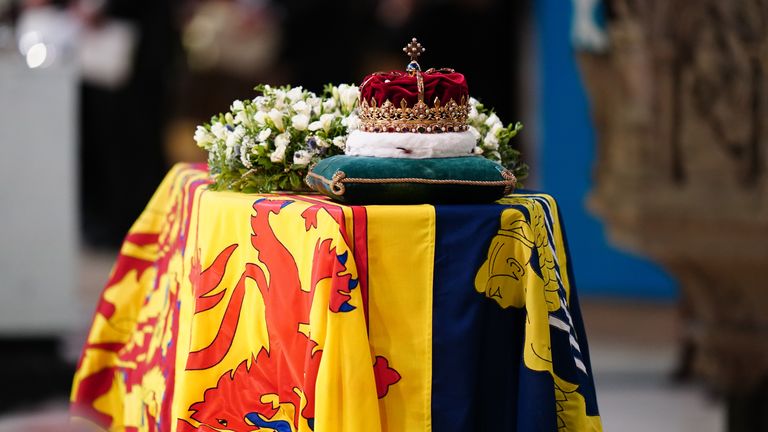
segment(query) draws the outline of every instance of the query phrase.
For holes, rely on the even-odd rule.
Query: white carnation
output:
[[[300,101],[292,105],[293,110],[296,111],[297,114],[301,114],[307,116],[307,117],[311,115],[311,110],[312,110],[311,106],[301,99]]]
[[[277,109],[273,108],[274,109],[270,110],[268,114],[270,119],[271,119],[275,126],[278,130],[283,131],[284,129],[283,118],[283,114],[279,111]]]
[[[297,165],[305,166],[310,163],[312,156],[310,152],[303,150],[299,150],[294,153],[294,158],[293,162]]]
[[[309,116],[305,114],[296,114],[291,118],[292,126],[296,129],[300,131],[304,131],[308,128],[309,120]]]

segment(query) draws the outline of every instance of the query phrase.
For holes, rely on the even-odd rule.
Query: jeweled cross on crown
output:
[[[427,50],[417,41],[417,39],[413,37],[411,41],[402,50],[410,57],[411,61],[407,66],[406,71],[410,73],[414,73],[421,70],[420,66],[417,61],[418,57]]]

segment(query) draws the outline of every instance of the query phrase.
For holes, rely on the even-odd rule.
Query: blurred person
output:
[[[119,246],[125,233],[144,207],[162,178],[167,168],[163,154],[163,132],[168,110],[169,83],[173,76],[174,57],[177,52],[178,36],[173,26],[171,4],[166,0],[75,0],[69,5],[88,31],[92,31],[95,69],[110,70],[109,62],[123,64],[127,70],[123,77],[109,80],[98,74],[85,75],[81,87],[80,147],[82,228],[86,243],[92,246],[115,248]],[[114,23],[133,29],[125,32],[123,38],[136,38],[133,42],[127,41],[119,42]],[[114,39],[116,43],[99,46],[98,37]],[[117,52],[109,50],[116,46],[125,47]],[[109,58],[110,54],[123,58]]]
[[[172,26],[170,1],[90,0],[26,0],[20,3],[21,9],[18,20],[19,46],[30,67],[44,67],[54,62],[76,60],[81,75],[79,128],[80,191],[82,232],[87,245],[116,248],[125,233],[144,206],[165,172],[162,150],[162,130],[166,114],[168,86],[177,38]],[[31,64],[27,45],[43,42],[47,50]]]
[[[212,115],[227,110],[233,100],[255,97],[254,86],[259,83],[288,84],[291,76],[279,62],[279,52],[282,41],[282,19],[272,2],[267,0],[198,0],[186,2],[179,10],[178,17],[183,53],[179,61],[178,80],[174,83],[172,117],[167,129],[166,148],[168,158],[172,161],[205,161],[206,155],[193,141],[192,136],[196,126],[208,121]]]

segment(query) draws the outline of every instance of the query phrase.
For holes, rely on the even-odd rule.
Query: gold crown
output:
[[[399,108],[388,99],[379,106],[372,96],[369,101],[361,97],[359,117],[361,121],[361,130],[367,132],[409,132],[426,133],[459,132],[468,130],[467,120],[470,109],[468,98],[463,96],[458,102],[452,98],[442,106],[439,97],[435,98],[432,106],[427,105],[424,101],[424,79],[417,59],[425,50],[415,37],[402,49],[411,59],[406,69],[407,73],[416,77],[418,95],[417,104],[409,106],[405,99],[401,99]],[[441,69],[440,72],[455,72],[451,69]],[[434,73],[436,69],[429,69],[426,73]],[[371,78],[361,85],[361,90]]]
[[[470,108],[467,99],[463,97],[459,103],[451,99],[445,105],[441,105],[439,98],[435,98],[433,106],[429,106],[420,98],[413,107],[408,107],[406,102],[403,98],[398,108],[387,99],[380,107],[376,105],[375,99],[371,98],[370,102],[363,100],[360,107],[361,130],[367,132],[411,132],[426,133],[459,132],[468,130],[467,121]]]

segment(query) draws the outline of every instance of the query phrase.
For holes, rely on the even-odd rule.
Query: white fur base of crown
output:
[[[351,133],[347,139],[345,153],[352,156],[366,156],[396,158],[407,158],[416,159],[467,156],[471,154],[476,144],[476,139],[471,132],[420,133],[400,132],[387,133],[367,132],[358,130]]]

